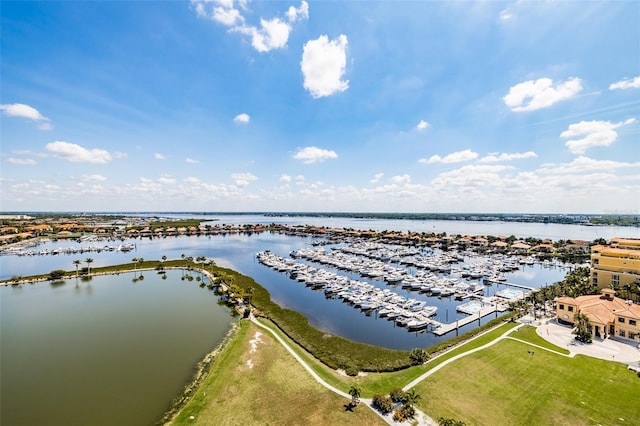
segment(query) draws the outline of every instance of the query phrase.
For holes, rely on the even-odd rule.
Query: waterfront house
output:
[[[559,323],[574,324],[574,315],[579,312],[587,316],[592,327],[592,335],[601,338],[605,338],[614,336],[619,339],[627,341],[640,342],[640,306],[629,301],[616,297],[614,289],[603,289],[601,295],[580,296],[576,298],[566,297],[560,297],[555,300],[557,317]]]
[[[516,242],[511,245],[511,248],[514,252],[522,254],[527,254],[529,250],[531,247],[530,245],[523,242]]]
[[[24,231],[33,233],[33,234],[38,236],[46,234],[50,234],[54,231],[53,230],[52,226],[47,224],[41,224],[37,225],[34,225],[25,227]]]

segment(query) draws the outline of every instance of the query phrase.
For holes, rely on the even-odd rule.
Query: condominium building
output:
[[[596,245],[591,248],[591,279],[594,285],[597,285],[600,289],[609,288],[619,289],[639,279],[640,279],[640,239],[629,239],[615,238],[610,241],[610,246]]]

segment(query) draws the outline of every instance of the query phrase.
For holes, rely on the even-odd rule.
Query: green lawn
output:
[[[486,349],[464,357],[447,366],[418,384],[415,389],[422,397],[417,406],[433,418],[445,417],[461,420],[470,425],[612,425],[616,424],[635,425],[640,424],[640,379],[626,369],[625,365],[583,356],[569,358],[540,349],[535,349],[535,355],[530,355],[531,346],[507,338]],[[526,329],[523,334],[531,332]]]
[[[386,394],[392,389],[404,386],[431,369],[457,354],[476,348],[494,340],[512,328],[516,327],[519,323],[504,323],[492,330],[480,336],[461,344],[454,349],[444,353],[421,366],[416,366],[390,373],[370,373],[357,377],[350,377],[329,368],[301,348],[269,322],[260,320],[266,325],[278,333],[297,354],[324,380],[335,387],[347,392],[352,385],[356,385],[361,389],[362,397],[371,398],[375,393]]]
[[[559,347],[549,342],[537,334],[536,327],[531,326],[527,325],[522,327],[515,331],[510,334],[511,337],[529,342],[536,345],[561,353],[569,355],[570,351],[568,349]]]
[[[246,321],[242,321],[241,328],[228,347],[214,363],[207,378],[192,399],[171,424],[178,425],[270,425],[295,424],[316,425],[340,424],[383,425],[384,421],[370,409],[362,404],[349,412],[345,408],[349,400],[333,393],[317,383],[269,333]],[[252,352],[251,342],[260,331],[260,341]]]

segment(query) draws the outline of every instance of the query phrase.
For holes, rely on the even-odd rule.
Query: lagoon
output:
[[[226,307],[217,305],[217,298],[209,289],[199,287],[198,281],[182,281],[180,271],[168,271],[166,281],[154,272],[146,271],[143,280],[133,281],[134,273],[95,277],[88,281],[70,280],[60,284],[41,283],[0,287],[2,402],[0,423],[8,425],[78,425],[155,424],[191,377],[195,365],[222,340],[234,320]]]

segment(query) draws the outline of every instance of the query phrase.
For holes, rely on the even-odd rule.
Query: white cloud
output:
[[[292,6],[286,11],[284,19],[276,17],[271,19],[260,18],[260,27],[248,24],[246,19],[242,12],[247,10],[246,0],[235,1],[231,0],[192,0],[192,4],[195,8],[197,16],[208,17],[216,22],[228,27],[230,32],[237,32],[250,37],[252,46],[259,52],[264,52],[285,47],[292,29],[291,24],[299,20],[308,19],[309,15],[309,7],[306,1],[301,2],[300,7],[296,8]]]
[[[279,181],[284,183],[288,183],[291,182],[292,178],[290,175],[288,175],[284,174],[280,176]]]
[[[230,176],[234,181],[236,186],[243,187],[244,187],[250,184],[249,183],[258,179],[256,176],[250,173],[234,173]]]
[[[553,87],[553,81],[549,78],[541,78],[537,80],[530,80],[511,87],[508,94],[502,98],[505,104],[513,111],[533,111],[539,109],[548,107],[560,101],[571,98],[582,90],[581,80],[578,78],[571,78],[564,82],[560,82]]]
[[[107,180],[107,178],[102,175],[98,174],[93,174],[91,175],[83,175],[80,179],[84,182],[101,182]]]
[[[7,162],[8,162],[15,165],[35,165],[37,164],[35,160],[28,158],[18,158],[11,157],[7,158]]]
[[[46,150],[54,153],[57,157],[70,162],[78,162],[100,164],[104,164],[109,162],[112,160],[112,156],[106,150],[98,149],[87,149],[79,145],[63,141],[56,141],[50,143],[45,146]]]
[[[171,185],[175,184],[176,180],[176,179],[168,175],[165,175],[158,178],[158,182],[165,185]]]
[[[640,76],[634,77],[636,78],[622,80],[612,84],[609,87],[610,90],[625,89],[640,88]]]
[[[384,175],[384,173],[377,173],[373,176],[375,177],[370,181],[370,183],[375,184],[379,182]]]
[[[249,115],[245,113],[240,113],[242,114],[238,114],[233,120],[236,124],[237,123],[245,124],[250,122],[250,117]]]
[[[114,158],[121,159],[127,158],[128,155],[125,153],[117,151],[116,150],[113,154]]]
[[[488,186],[499,186],[502,180],[500,173],[514,168],[513,167],[501,165],[466,165],[460,168],[442,173],[435,178],[432,183],[436,188],[440,189],[449,190],[453,193],[458,193],[461,197],[464,193],[458,191],[462,187],[471,190],[482,190]]]
[[[501,11],[499,16],[500,20],[505,21],[506,21],[510,20],[513,16],[513,14],[507,9],[505,9]]]
[[[341,80],[345,72],[346,60],[346,50],[348,43],[346,35],[340,35],[338,39],[329,41],[327,35],[322,35],[317,39],[308,41],[304,44],[302,59],[300,64],[304,79],[303,87],[309,91],[314,98],[318,98],[332,95],[335,93],[347,90],[349,86],[347,81]]]
[[[306,164],[310,164],[324,161],[328,159],[338,158],[336,151],[321,149],[312,145],[312,147],[306,147],[301,149],[295,154],[293,158],[297,160],[302,160]]]
[[[406,185],[411,183],[411,179],[410,175],[406,174],[402,175],[392,176],[389,180],[392,184],[399,185]]]
[[[557,174],[561,175],[599,171],[605,171],[609,172],[616,169],[629,168],[633,168],[640,169],[640,162],[632,163],[622,162],[607,160],[597,160],[583,156],[575,158],[571,163],[562,163],[558,164],[552,163],[546,163],[541,165],[538,171],[545,174]]]
[[[49,123],[49,119],[41,114],[38,110],[30,106],[25,104],[16,103],[14,104],[1,104],[0,109],[5,116],[26,118],[34,121],[41,122],[38,127],[42,130],[50,130],[54,127]]]
[[[600,121],[596,120],[590,121],[582,121],[570,125],[569,128],[561,133],[560,137],[567,139],[574,138],[582,136],[583,138],[567,140],[566,145],[573,154],[583,154],[587,149],[597,146],[608,146],[612,144],[617,140],[618,134],[614,129],[637,122],[633,117],[623,122],[613,123],[609,121]]]
[[[305,179],[304,175],[298,175],[295,177],[295,181],[296,185],[303,185],[305,183]]]
[[[498,162],[515,160],[519,159],[534,158],[538,157],[536,153],[532,151],[521,153],[490,153],[485,156],[478,161],[484,163]]]
[[[195,159],[190,158],[186,158],[185,161],[186,162],[190,164],[196,164],[200,163],[200,161]]]
[[[161,160],[165,160],[166,158],[166,156],[164,154],[160,153],[155,153],[154,156],[155,159]]]
[[[14,117],[20,117],[30,119],[36,121],[47,121],[48,119],[41,114],[38,110],[28,105],[17,103],[13,104],[4,104],[0,105],[0,110],[2,110],[4,115]]]
[[[260,19],[260,28],[253,26],[239,26],[233,30],[251,37],[253,48],[259,52],[263,53],[275,49],[282,48],[286,46],[291,28],[289,24],[278,18],[274,18],[270,20]]]
[[[421,120],[416,127],[416,129],[420,131],[426,129],[430,127],[430,124],[424,120]]]
[[[472,160],[478,158],[478,153],[474,152],[469,149],[465,150],[456,152],[446,155],[445,157],[441,157],[438,155],[434,155],[427,159],[420,159],[419,162],[424,164],[439,163],[446,163],[444,164],[463,162]]]
[[[307,1],[302,1],[300,7],[296,8],[292,6],[290,6],[287,12],[287,15],[289,22],[295,22],[304,19],[308,19],[309,15],[309,7]]]

